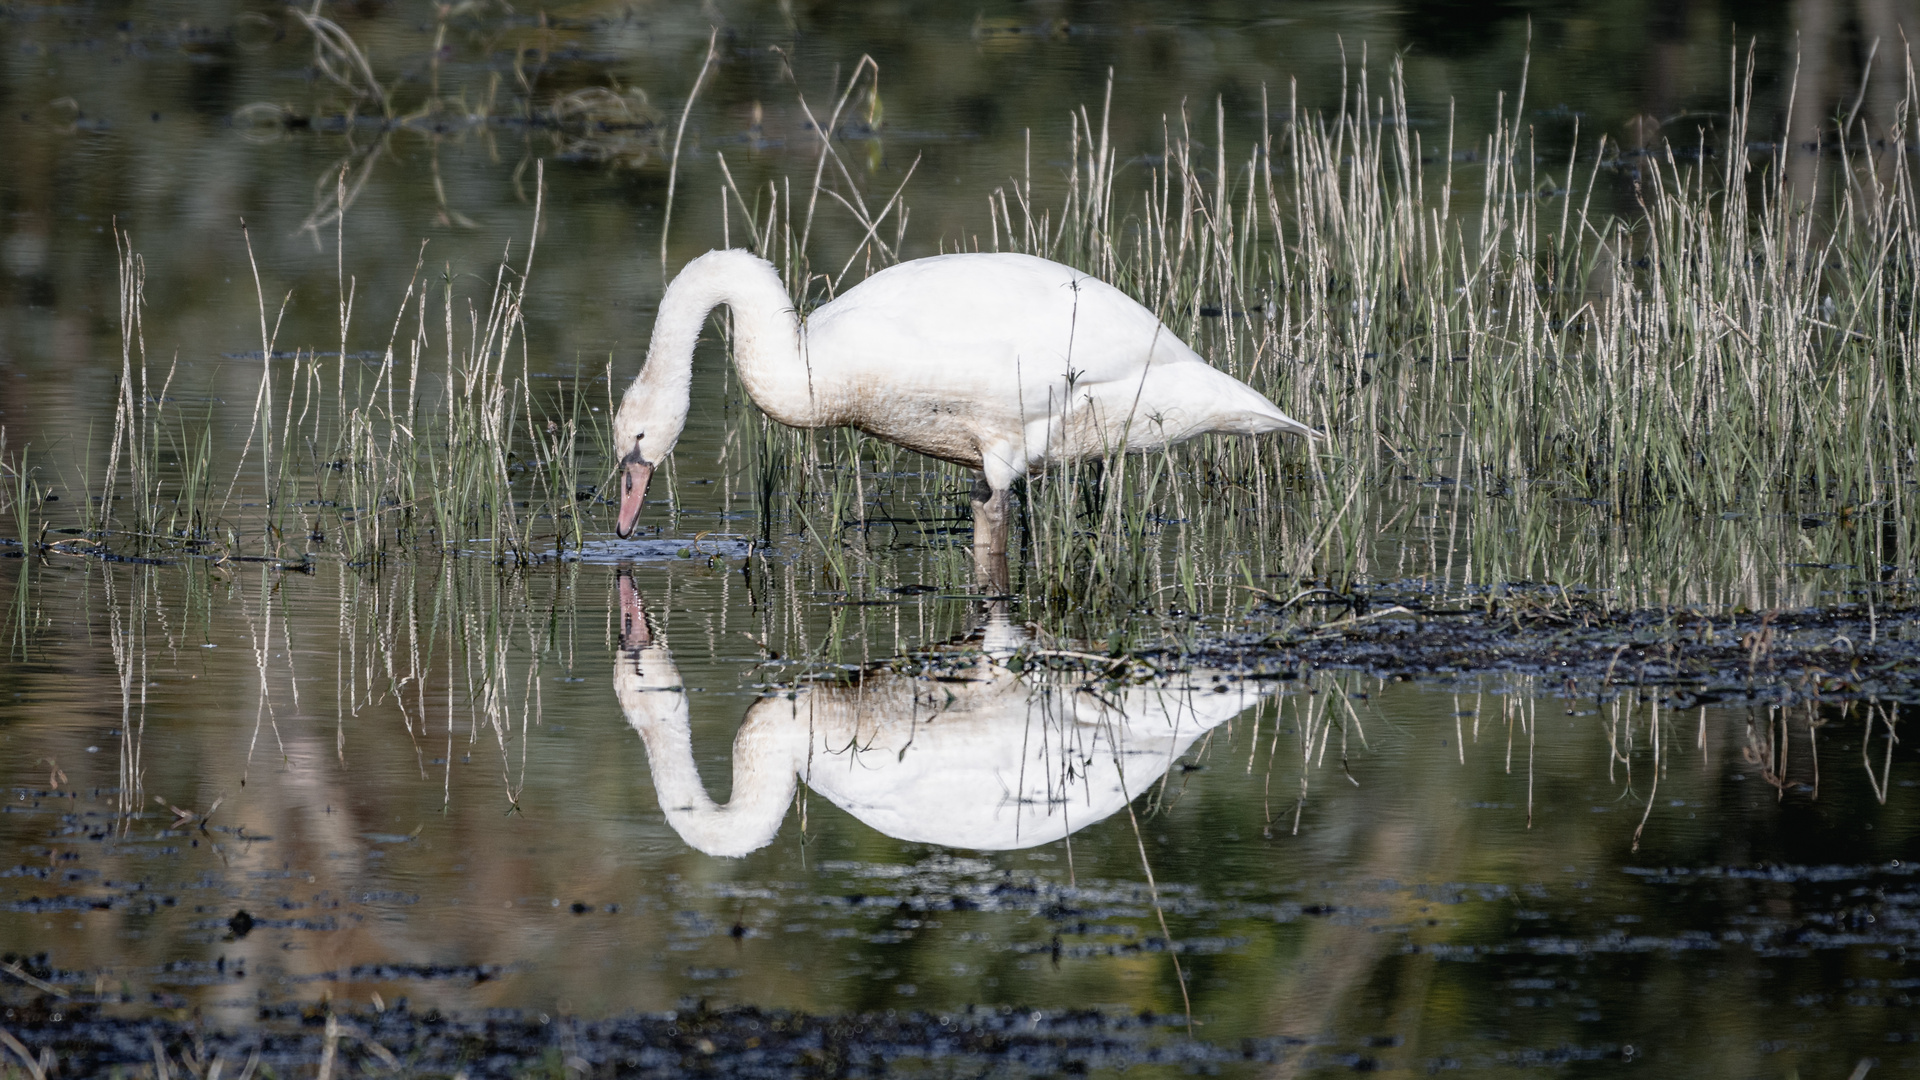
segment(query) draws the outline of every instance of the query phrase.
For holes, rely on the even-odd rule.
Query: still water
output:
[[[1881,708],[1663,709],[1656,699],[1569,697],[1528,679],[1425,683],[1288,672],[1080,673],[1005,664],[1019,629],[966,595],[920,594],[840,626],[841,664],[769,659],[817,648],[825,619],[765,609],[788,598],[680,559],[614,570],[572,563],[501,581],[488,566],[427,572],[113,567],[10,563],[14,589],[27,577],[37,631],[10,659],[0,747],[7,759],[3,948],[72,994],[104,994],[126,1011],[198,1009],[215,1026],[245,1026],[262,1008],[319,1000],[592,1017],[740,1003],[827,1013],[999,1005],[1184,1014],[1183,979],[1200,1039],[1289,1072],[1653,1064],[1665,1073],[1844,1075],[1862,1058],[1912,1069],[1920,891],[1913,875],[1920,766]]]
[[[804,541],[745,557],[752,515],[713,495],[721,455],[719,382],[700,401],[682,454],[680,514],[644,545],[595,539],[580,559],[505,571],[483,559],[425,557],[365,566],[85,558],[82,548],[4,562],[9,652],[0,667],[0,950],[62,993],[238,1029],[283,1004],[597,1017],[738,1004],[821,1013],[1019,1009],[1191,1016],[1211,1067],[1257,1075],[1654,1069],[1660,1075],[1865,1076],[1920,1070],[1920,776],[1898,705],[1674,708],[1657,694],[1601,693],[1535,677],[1384,680],[1247,662],[1166,672],[1032,624],[937,575],[915,575],[941,540],[913,539],[891,599],[857,603],[811,587]],[[986,194],[1013,176],[1052,197],[1065,157],[1070,110],[1101,110],[1108,94],[1121,158],[1147,166],[1183,108],[1249,148],[1264,108],[1336,107],[1364,69],[1406,64],[1410,118],[1436,144],[1475,145],[1518,89],[1521,65],[1544,154],[1572,145],[1574,128],[1633,139],[1725,108],[1730,50],[1753,38],[1757,113],[1786,138],[1850,102],[1914,24],[1908,5],[573,5],[546,13],[378,4],[325,9],[362,52],[367,68],[315,59],[315,29],[273,5],[12,8],[0,13],[0,412],[10,447],[28,446],[72,508],[99,472],[121,359],[113,225],[146,256],[146,345],[175,358],[180,390],[237,446],[259,378],[261,296],[286,295],[282,343],[351,353],[379,348],[417,263],[430,275],[480,283],[508,245],[524,245],[544,177],[541,246],[528,283],[529,365],[540,374],[633,370],[665,273],[704,249],[739,241],[739,208],[722,212],[725,177],[748,196],[809,183],[821,115],[858,74],[840,125],[850,188],[878,206],[905,182],[913,211],[886,238],[908,257],[978,242]],[[850,260],[866,231],[841,207],[822,205],[815,244]],[[1186,625],[1185,635],[1258,633],[1259,625]],[[354,341],[342,343],[341,296],[356,297]]]

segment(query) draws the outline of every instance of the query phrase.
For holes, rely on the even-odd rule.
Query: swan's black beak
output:
[[[636,525],[654,466],[641,457],[637,447],[622,460],[619,473],[620,499],[615,533],[622,538],[629,538]]]
[[[621,619],[620,634],[620,646],[623,652],[635,655],[642,649],[651,644],[650,632],[646,622],[642,599],[630,575],[623,570],[618,576],[618,590]]]

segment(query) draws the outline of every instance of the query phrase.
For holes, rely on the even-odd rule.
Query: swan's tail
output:
[[[1272,430],[1288,432],[1302,436],[1310,442],[1325,444],[1331,443],[1331,437],[1319,430],[1292,418],[1275,408],[1270,419],[1273,425]]]
[[[1300,435],[1310,442],[1325,445],[1331,442],[1329,435],[1287,415],[1263,396],[1255,393],[1261,406],[1257,413],[1259,418],[1252,433],[1263,434],[1274,432],[1285,432]]]
[[[1171,411],[1183,411],[1190,426],[1188,437],[1206,431],[1250,435],[1286,432],[1300,435],[1311,441],[1325,441],[1327,435],[1283,412],[1269,399],[1253,387],[1202,361],[1192,364],[1171,364],[1154,368],[1158,378],[1144,399],[1164,404]]]

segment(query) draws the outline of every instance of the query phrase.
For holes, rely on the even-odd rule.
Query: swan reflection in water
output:
[[[950,654],[937,677],[908,675],[873,665],[844,682],[805,684],[755,702],[746,712],[733,745],[731,801],[721,806],[708,797],[692,753],[687,695],[669,649],[651,636],[638,590],[624,573],[619,579],[623,637],[613,679],[620,705],[645,744],[656,791],[667,821],[689,845],[709,855],[739,857],[772,843],[801,782],[871,827],[901,840],[980,850],[1015,850],[1053,842],[1113,814],[1162,776],[1200,736],[1259,703],[1272,685],[1201,668],[1152,683],[1114,686],[1086,676],[1034,668],[1018,673],[1005,664],[1026,636],[1001,612],[967,641],[932,651]]]

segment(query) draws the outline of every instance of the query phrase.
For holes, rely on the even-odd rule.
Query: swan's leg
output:
[[[993,592],[1004,593],[1010,586],[1010,576],[1007,565],[1009,492],[1005,489],[996,490],[983,478],[976,481],[971,495],[974,515],[974,545],[976,572],[983,587]]]
[[[973,533],[976,558],[982,558],[991,551],[996,522],[995,517],[996,508],[1004,512],[1004,503],[996,507],[995,499],[997,494],[986,479],[982,478],[976,480],[973,486],[971,498],[973,514]],[[998,547],[1004,556],[1005,544],[1004,537]]]

